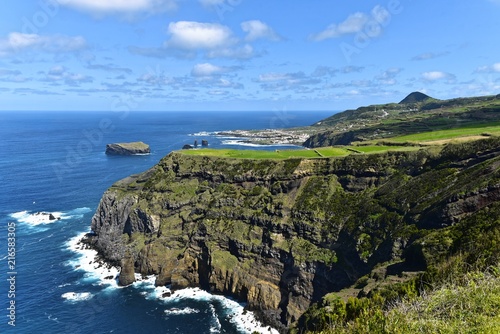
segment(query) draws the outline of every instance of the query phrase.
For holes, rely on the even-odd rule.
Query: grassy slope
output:
[[[204,149],[184,150],[180,151],[182,154],[200,156],[214,156],[227,158],[250,159],[275,159],[304,158],[311,159],[318,158],[341,157],[356,153],[361,154],[380,153],[392,151],[410,151],[419,149],[418,147],[410,146],[395,146],[373,145],[368,145],[366,146],[350,146],[324,147],[316,149],[282,150],[269,151],[259,150],[216,149]]]
[[[320,333],[324,334],[361,333],[399,333],[403,334],[410,333],[468,333],[497,334],[500,328],[500,265],[490,267],[486,272],[472,271],[457,277],[451,278],[437,287],[420,296],[404,299],[395,303],[385,310],[374,308],[368,309],[358,317],[346,323],[341,321],[332,320],[328,329]]]
[[[388,140],[397,137],[397,142],[402,143],[406,141],[423,141],[459,138],[470,136],[477,136],[484,132],[488,132],[494,135],[500,134],[500,96],[478,97],[440,101],[435,100],[419,103],[406,105],[396,104],[391,104],[363,107],[354,110],[350,110],[337,114],[318,123],[314,127],[318,129],[318,133],[305,142],[305,146],[316,147],[342,144],[347,145],[353,142],[370,142],[375,143],[380,140]]]
[[[421,142],[438,140],[449,139],[457,139],[463,137],[476,136],[480,136],[484,134],[491,135],[500,135],[500,122],[490,122],[492,123],[487,123],[471,125],[453,129],[432,131],[396,137],[390,139],[391,141],[398,142],[405,142],[409,141],[416,142]]]

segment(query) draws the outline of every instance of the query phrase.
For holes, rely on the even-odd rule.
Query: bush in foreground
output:
[[[345,303],[339,300],[331,304],[341,311],[339,313],[330,308],[331,314],[326,313],[322,316],[328,328],[320,334],[355,333],[468,333],[500,333],[500,265],[496,265],[483,272],[474,271],[442,284],[440,287],[424,292],[418,297],[408,298],[395,302],[384,310],[379,303],[366,301],[365,305],[354,305],[352,301]],[[350,319],[349,308],[354,317]]]

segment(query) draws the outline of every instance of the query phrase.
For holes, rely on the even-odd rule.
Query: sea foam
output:
[[[118,288],[117,278],[119,273],[119,269],[108,265],[99,260],[97,251],[90,249],[85,245],[81,243],[82,238],[84,237],[86,233],[82,233],[70,239],[66,244],[69,249],[77,254],[77,258],[66,263],[76,270],[80,270],[85,272],[85,279],[95,281],[100,285],[107,285],[116,288]]]
[[[87,207],[83,207],[79,208],[65,212],[54,211],[52,212],[43,211],[35,212],[30,212],[26,210],[10,214],[9,216],[14,219],[21,223],[24,223],[33,226],[52,224],[62,220],[82,218],[84,214],[89,212],[92,210]]]
[[[91,293],[87,292],[79,292],[81,293],[73,292],[68,292],[63,294],[62,293],[61,297],[71,302],[75,302],[88,300],[92,298],[93,296]]]
[[[155,284],[156,275],[143,276],[139,274],[135,274],[136,281],[130,287],[143,291],[140,294],[145,296],[146,299],[159,301],[166,306],[165,312],[166,316],[175,316],[199,312],[199,310],[188,308],[177,309],[171,307],[182,300],[191,300],[208,302],[212,311],[213,321],[211,328],[215,332],[220,332],[221,324],[218,316],[212,303],[216,303],[221,304],[225,311],[223,316],[236,326],[235,327],[242,333],[265,333],[278,334],[278,331],[268,326],[262,325],[255,317],[253,313],[245,310],[245,305],[223,296],[210,294],[210,293],[198,288],[190,288],[179,290],[172,292],[168,287],[164,286],[156,287]],[[86,233],[82,233],[70,239],[67,243],[67,247],[78,255],[77,259],[67,262],[76,270],[82,270],[86,272],[85,279],[89,279],[96,280],[99,284],[107,287],[104,289],[112,289],[123,288],[118,285],[117,278],[119,274],[119,268],[108,265],[98,260],[96,251],[88,248],[80,242]],[[67,297],[72,297],[72,295],[67,295]]]

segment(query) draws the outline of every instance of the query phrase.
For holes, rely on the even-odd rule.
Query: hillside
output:
[[[317,132],[310,136],[304,143],[304,147],[315,148],[324,146],[347,145],[358,143],[375,142],[401,136],[427,132],[475,127],[480,128],[486,125],[500,125],[500,95],[479,97],[461,98],[446,100],[437,100],[421,93],[412,93],[399,103],[393,103],[363,107],[353,110],[348,110],[334,115],[313,125]],[[482,135],[480,131],[474,135]]]
[[[401,101],[400,100],[399,104],[413,104],[427,102],[430,100],[434,100],[433,98],[423,93],[419,92],[412,92]]]
[[[416,294],[423,274],[426,282],[438,280],[449,259],[460,255],[461,262],[484,266],[498,261],[500,242],[499,222],[500,210],[500,139],[493,137],[482,140],[412,150],[316,158],[252,159],[191,154],[172,152],[150,170],[117,182],[104,195],[92,220],[92,232],[87,241],[108,261],[121,266],[120,283],[126,285],[134,281],[134,272],[157,275],[156,285],[170,285],[174,289],[198,286],[213,292],[232,296],[248,303],[248,308],[259,312],[263,320],[285,332],[291,328],[325,330],[323,319],[336,315],[335,301],[357,296],[354,305],[374,302],[362,296],[373,297],[382,305],[408,293]]]

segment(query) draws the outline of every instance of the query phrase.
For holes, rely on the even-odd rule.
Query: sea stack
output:
[[[132,142],[128,143],[114,143],[106,145],[106,155],[129,155],[146,154],[150,154],[150,146],[142,142]]]

